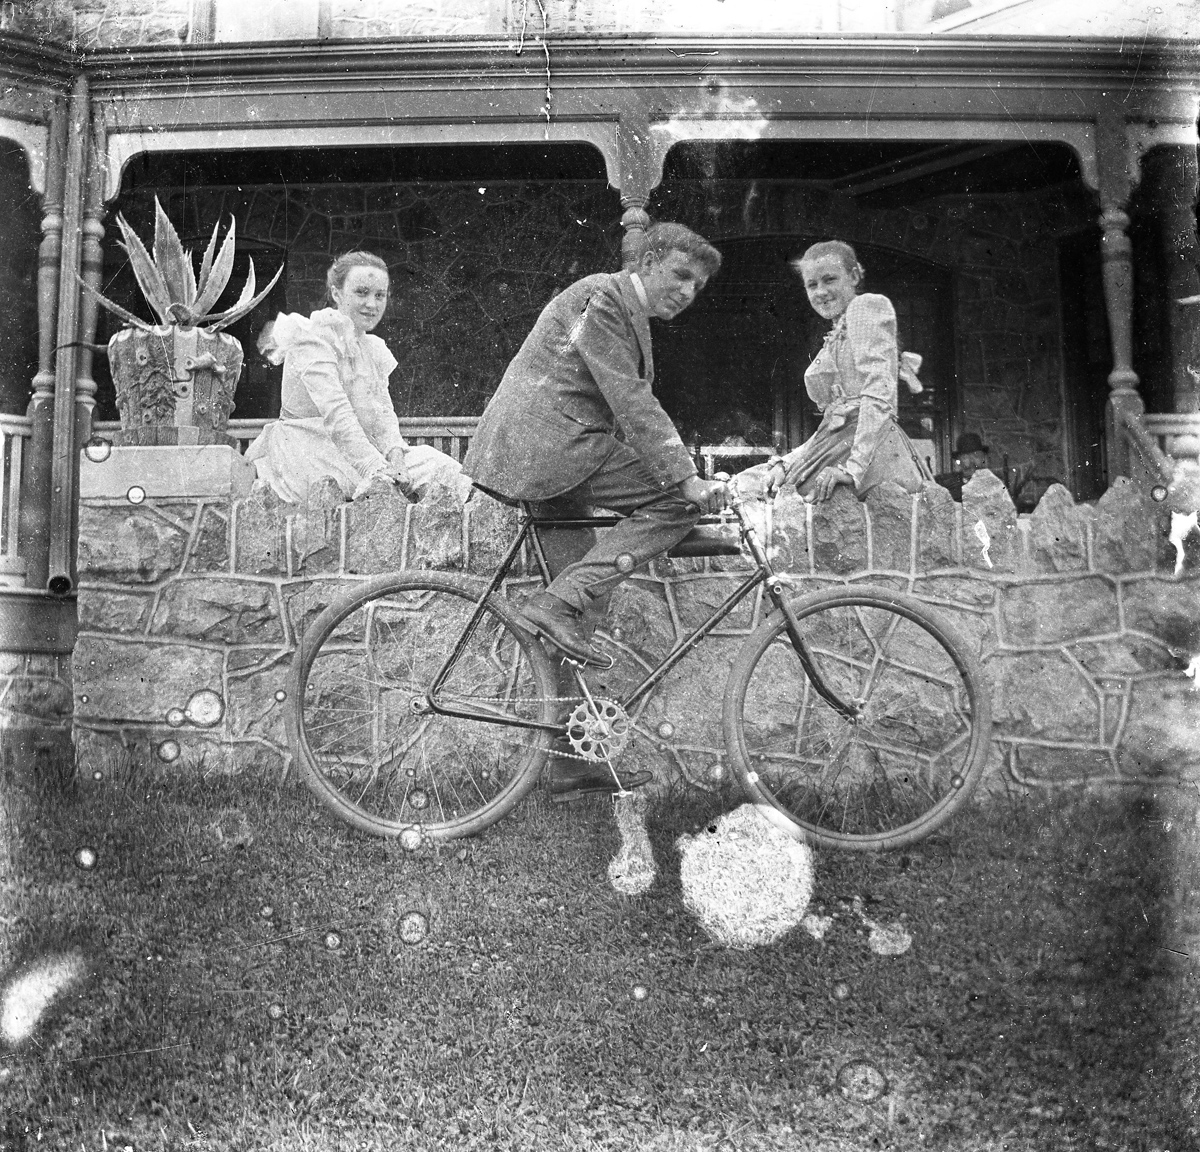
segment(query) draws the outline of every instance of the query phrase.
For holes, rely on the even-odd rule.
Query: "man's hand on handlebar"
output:
[[[700,508],[702,515],[720,512],[729,505],[731,494],[727,484],[718,480],[706,481],[697,476],[693,476],[679,483],[678,488],[680,496],[686,501]]]

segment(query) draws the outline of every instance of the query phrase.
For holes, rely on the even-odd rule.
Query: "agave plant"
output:
[[[177,233],[156,197],[156,219],[152,256],[121,214],[116,219],[124,240],[121,245],[127,254],[142,294],[163,325],[176,325],[183,328],[199,326],[208,331],[220,331],[247,314],[267,296],[282,273],[282,267],[263,290],[257,294],[254,266],[251,258],[248,277],[238,300],[233,307],[218,313],[209,312],[227,285],[231,275],[235,256],[235,220],[231,217],[228,233],[217,251],[219,223],[215,225],[202,259],[198,278],[194,270],[192,253],[184,249]],[[131,326],[146,331],[153,330],[151,325],[84,283],[84,287],[105,307]]]
[[[161,323],[152,325],[83,283],[100,304],[122,319],[126,325],[110,339],[107,350],[122,426],[113,443],[134,446],[237,443],[227,432],[234,392],[241,372],[243,353],[239,342],[222,330],[254,309],[273,288],[282,270],[256,295],[253,261],[238,301],[222,312],[210,311],[229,283],[235,255],[235,225],[232,221],[218,250],[219,223],[214,229],[196,275],[191,252],[186,251],[156,197],[156,221],[152,253],[148,250],[121,215],[117,218],[131,266],[143,295]]]

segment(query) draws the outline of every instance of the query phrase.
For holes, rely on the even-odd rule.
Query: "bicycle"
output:
[[[503,595],[503,583],[526,544],[544,586],[550,580],[540,534],[545,531],[613,526],[618,516],[559,519],[535,516],[522,504],[516,536],[491,579],[431,571],[404,571],[371,578],[330,604],[305,631],[290,672],[288,730],[291,747],[307,784],[338,817],[369,834],[399,838],[406,847],[476,834],[503,817],[536,785],[555,736],[568,740],[574,756],[611,765],[626,747],[656,686],[760,584],[771,602],[763,622],[745,639],[726,682],[721,723],[726,756],[745,795],[778,824],[813,845],[864,850],[897,849],[926,837],[968,802],[984,771],[991,726],[990,703],[979,662],[938,613],[908,595],[876,587],[838,587],[789,600],[785,578],[775,574],[740,499],[728,511],[738,524],[737,537],[710,522],[695,529],[669,555],[724,555],[747,551],[755,566],[730,595],[618,700],[593,694],[579,667],[574,669],[579,695],[557,698],[549,657]],[[649,739],[671,735],[664,723]]]

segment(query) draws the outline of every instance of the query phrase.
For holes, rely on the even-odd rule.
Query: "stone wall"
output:
[[[414,505],[388,488],[344,504],[333,488],[315,490],[308,507],[283,505],[258,483],[247,492],[249,466],[225,449],[116,449],[109,462],[83,465],[79,563],[79,637],[74,656],[75,728],[84,764],[106,740],[119,740],[189,768],[280,772],[288,761],[281,697],[298,635],[339,590],[374,574],[402,567],[491,572],[514,529],[514,512],[476,493],[464,507],[445,491]],[[968,484],[961,506],[935,486],[915,498],[891,488],[860,504],[842,490],[828,505],[812,506],[792,496],[756,512],[777,564],[802,592],[841,583],[877,584],[909,591],[943,611],[981,657],[992,686],[996,726],[991,758],[992,779],[1059,785],[1195,778],[1200,774],[1200,701],[1183,669],[1200,648],[1200,550],[1189,536],[1178,576],[1167,511],[1122,480],[1095,506],[1075,505],[1064,488],[1051,489],[1031,516],[1019,517],[1000,481],[985,471]],[[742,559],[662,560],[620,589],[607,628],[619,662],[600,691],[613,695],[674,643],[679,632],[728,593]],[[718,701],[736,649],[761,619],[762,604],[748,601],[666,680],[650,703],[642,728],[670,720],[675,735],[643,747],[661,778],[681,775],[703,787],[710,766],[722,757]],[[241,478],[190,497],[156,491],[157,478],[136,453],[156,452],[229,453],[223,468]],[[187,710],[197,693],[216,693],[225,707],[213,727],[167,723],[170,709]],[[190,467],[177,473],[208,476],[213,469]]]

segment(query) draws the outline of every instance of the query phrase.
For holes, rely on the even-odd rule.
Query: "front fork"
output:
[[[783,582],[774,572],[764,549],[758,539],[756,530],[745,515],[742,500],[735,495],[729,506],[739,522],[741,534],[755,562],[764,575],[764,583],[772,602],[783,616],[787,633],[807,677],[817,694],[845,719],[854,721],[861,715],[861,708],[856,704],[843,700],[828,685],[818,668],[812,652],[800,630],[799,625],[785,592]]]

